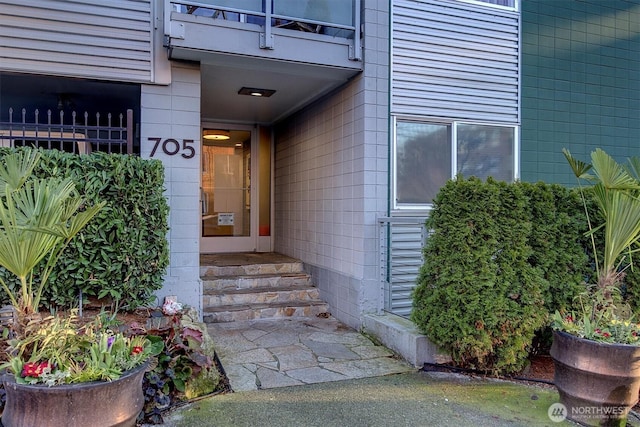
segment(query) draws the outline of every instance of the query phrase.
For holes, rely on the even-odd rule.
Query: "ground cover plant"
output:
[[[163,424],[163,414],[172,408],[186,401],[216,392],[228,391],[228,385],[219,365],[216,361],[213,343],[206,331],[206,327],[197,321],[197,313],[191,309],[173,315],[150,319],[145,330],[152,342],[161,342],[164,350],[155,358],[149,371],[145,374],[143,385],[145,400],[144,408],[139,417],[139,421],[152,424]]]

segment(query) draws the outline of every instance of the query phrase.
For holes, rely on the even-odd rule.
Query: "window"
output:
[[[487,5],[497,6],[498,7],[508,9],[517,10],[518,4],[518,0],[461,0],[464,1],[474,3],[481,3]]]
[[[478,1],[495,5],[503,6],[508,7],[515,7],[515,0],[476,0]]]
[[[421,122],[397,119],[395,123],[394,154],[394,209],[424,209],[428,207],[441,187],[458,173],[466,177],[475,176],[484,180],[490,176],[498,180],[511,181],[517,178],[517,129],[513,126],[456,122],[450,123],[439,123]]]
[[[451,177],[451,130],[450,125],[408,122],[398,122],[396,128],[396,204],[422,204],[433,199],[441,186]]]

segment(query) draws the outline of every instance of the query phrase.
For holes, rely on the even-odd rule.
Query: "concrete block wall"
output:
[[[389,114],[388,96],[388,1],[365,2],[364,19],[364,72],[344,86],[277,126],[275,133],[275,250],[302,260],[320,289],[322,298],[329,303],[333,315],[353,327],[360,327],[362,313],[376,311],[382,302],[378,272],[378,240],[377,217],[386,215],[388,203],[388,121]]]
[[[170,206],[169,226],[170,262],[163,288],[156,293],[161,304],[167,295],[177,295],[179,301],[195,308],[202,314],[202,284],[199,276],[200,186],[200,99],[201,90],[199,65],[172,63],[172,82],[169,86],[149,85],[141,85],[141,157],[150,158],[154,145],[154,140],[148,138],[175,139],[181,146],[184,140],[193,140],[186,145],[194,147],[195,155],[191,158],[185,158],[180,154],[187,153],[181,149],[175,156],[165,153],[159,145],[152,158],[161,160],[165,167],[166,196]],[[172,145],[167,151],[172,152],[176,149]]]

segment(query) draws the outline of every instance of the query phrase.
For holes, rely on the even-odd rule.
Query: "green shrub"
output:
[[[546,324],[549,314],[572,305],[577,294],[582,290],[589,270],[588,239],[582,236],[587,229],[581,201],[577,192],[558,185],[522,183],[506,184],[489,179],[486,183],[474,178],[466,180],[460,177],[445,184],[437,196],[427,226],[432,232],[424,249],[425,259],[414,294],[413,321],[432,341],[451,354],[455,362],[461,366],[499,373],[514,373],[526,365],[534,338],[543,349],[549,344]]]
[[[540,269],[544,280],[542,290],[545,310],[550,313],[570,307],[576,295],[584,289],[583,283],[590,269],[587,253],[585,248],[589,240],[585,237],[581,238],[587,229],[581,200],[577,191],[558,185],[539,182],[535,184],[527,183],[518,183],[514,184],[522,187],[527,198],[532,224],[528,241],[532,251],[529,261],[532,266]]]
[[[44,150],[39,166],[33,173],[37,176],[71,176],[74,180],[78,191],[88,201],[95,202],[106,201],[106,205],[90,223],[70,244],[63,254],[49,280],[49,290],[43,298],[49,308],[76,306],[80,289],[86,297],[111,298],[121,308],[133,308],[149,303],[153,298],[153,292],[161,288],[168,261],[168,243],[166,237],[168,229],[168,204],[163,194],[164,170],[161,161],[142,159],[138,157],[100,153],[80,156],[53,150]],[[10,278],[6,271],[0,271],[3,277]],[[0,155],[7,153],[9,149],[2,149]]]

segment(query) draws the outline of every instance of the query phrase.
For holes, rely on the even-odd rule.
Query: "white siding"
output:
[[[301,259],[320,291],[321,298],[329,303],[332,315],[357,330],[361,325],[362,314],[375,312],[382,306],[378,264],[379,258],[377,218],[386,215],[388,204],[388,39],[388,0],[368,0],[363,3],[364,40],[366,64],[363,72],[341,88],[280,123],[275,130],[275,251]]]
[[[25,0],[18,2],[14,0],[0,0],[0,70],[137,82],[150,82],[152,78],[152,17],[150,0],[111,0],[107,2],[97,2],[93,0]]]
[[[518,90],[519,84],[518,60],[519,56],[519,13],[453,0],[394,0],[392,23],[392,87],[391,114],[466,120],[500,122],[517,124],[519,120]]]
[[[200,99],[201,89],[199,64],[173,63],[172,70],[173,81],[169,86],[151,85],[141,85],[141,158],[150,158],[153,145],[152,138],[192,139],[197,152],[194,158],[186,159],[179,155],[173,156],[166,155],[161,150],[157,150],[153,158],[164,162],[166,194],[170,206],[168,239],[170,246],[170,263],[162,288],[155,293],[161,304],[166,296],[173,295],[178,296],[179,301],[197,309],[202,315],[202,284],[199,274],[199,239],[201,215],[200,206]]]

